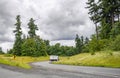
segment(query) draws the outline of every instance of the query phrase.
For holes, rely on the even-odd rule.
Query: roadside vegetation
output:
[[[62,64],[69,65],[84,66],[92,66],[107,67],[111,67],[120,68],[120,52],[112,52],[112,53],[111,55],[111,51],[106,52],[108,51],[100,51],[102,52],[98,52],[94,55],[91,55],[91,53],[82,53],[74,56],[68,57],[60,57],[60,60],[58,62],[54,62],[54,64]]]
[[[3,64],[10,65],[11,66],[22,67],[20,68],[30,69],[31,67],[29,64],[29,63],[34,62],[40,61],[44,61],[48,60],[49,57],[45,56],[47,57],[36,57],[22,56],[17,56],[14,60],[13,55],[7,55],[9,54],[5,55],[0,55],[0,63]]]

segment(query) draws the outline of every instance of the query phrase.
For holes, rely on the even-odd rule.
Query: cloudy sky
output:
[[[21,15],[22,27],[23,33],[27,35],[27,30],[28,32],[27,26],[28,28],[27,24],[29,21],[29,20],[31,17],[35,19],[36,20],[35,22],[38,26],[39,27],[39,31],[37,31],[37,33],[41,38],[50,40],[51,42],[51,44],[60,43],[63,45],[74,45],[74,41],[76,34],[79,34],[79,36],[83,35],[88,37],[95,32],[94,29],[94,25],[89,19],[89,17],[87,9],[85,9],[87,0],[0,0],[0,47],[2,47],[5,52],[8,49],[12,48],[14,40],[14,35],[13,31],[15,28],[14,24],[16,23],[16,19],[15,21],[16,15]]]

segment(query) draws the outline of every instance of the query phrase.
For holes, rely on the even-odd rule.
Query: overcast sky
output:
[[[15,28],[14,24],[16,23],[16,19],[15,21],[16,15],[21,15],[22,27],[23,33],[27,35],[27,30],[28,32],[27,26],[28,28],[27,24],[29,21],[29,20],[31,17],[35,19],[36,21],[35,23],[38,25],[39,31],[37,31],[37,33],[41,38],[50,40],[52,45],[58,42],[64,45],[74,45],[74,41],[76,34],[79,34],[79,36],[83,35],[88,37],[95,32],[94,29],[94,24],[90,21],[87,9],[85,9],[87,0],[0,0],[0,45],[3,49],[5,51],[8,49],[12,48],[14,40],[15,39],[13,31]]]

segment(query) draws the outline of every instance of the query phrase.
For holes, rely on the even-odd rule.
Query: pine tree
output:
[[[31,18],[29,24],[28,22],[28,26],[29,30],[28,33],[30,37],[30,38],[34,38],[36,35],[36,30],[38,30],[37,24],[36,26],[34,22],[36,21],[32,19],[34,18]]]
[[[81,36],[81,41],[82,45],[81,43],[82,47],[84,44],[84,38],[85,37]]]
[[[96,27],[96,34],[97,40],[99,35],[101,37],[99,38],[106,39],[110,38],[111,33],[110,35],[112,29],[115,27],[115,23],[118,22],[119,22],[120,8],[120,0],[98,0],[98,2],[95,1],[97,0],[88,0],[87,5],[88,5],[87,8],[89,9],[89,13],[87,14],[90,14],[90,18],[94,23]],[[100,26],[98,29],[98,25]]]
[[[4,54],[3,49],[2,51],[2,47],[0,47],[0,54]]]
[[[87,45],[89,42],[89,38],[87,36],[85,39],[85,43],[83,44]]]
[[[16,30],[12,31],[15,33],[15,41],[13,49],[14,47],[14,55],[16,55],[20,56],[21,54],[21,47],[22,43],[21,34],[22,36],[21,26],[20,15],[17,15],[16,19],[17,21],[15,25],[16,26]]]
[[[81,39],[79,37],[77,33],[75,40],[76,44],[76,52],[79,53],[82,51],[82,45],[83,47],[82,43],[83,44]]]
[[[85,8],[88,8],[89,10],[88,14],[90,14],[90,18],[93,22],[95,24],[96,36],[97,40],[98,38],[98,33],[99,35],[98,27],[97,23],[98,24],[100,20],[99,10],[99,6],[98,6],[96,2],[95,4],[95,0],[87,0],[89,1],[85,4],[89,5]]]

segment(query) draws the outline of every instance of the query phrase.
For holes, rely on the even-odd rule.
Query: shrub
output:
[[[5,57],[13,57],[13,55],[11,54],[4,54]]]
[[[112,43],[111,48],[116,51],[120,51],[120,35],[118,35],[114,41]]]
[[[92,39],[89,43],[88,48],[89,46],[89,51],[91,52],[92,50],[92,52],[104,50],[104,49],[108,48],[109,44],[110,41],[105,39],[100,40],[94,39]]]
[[[91,55],[95,55],[95,52],[91,52]]]

